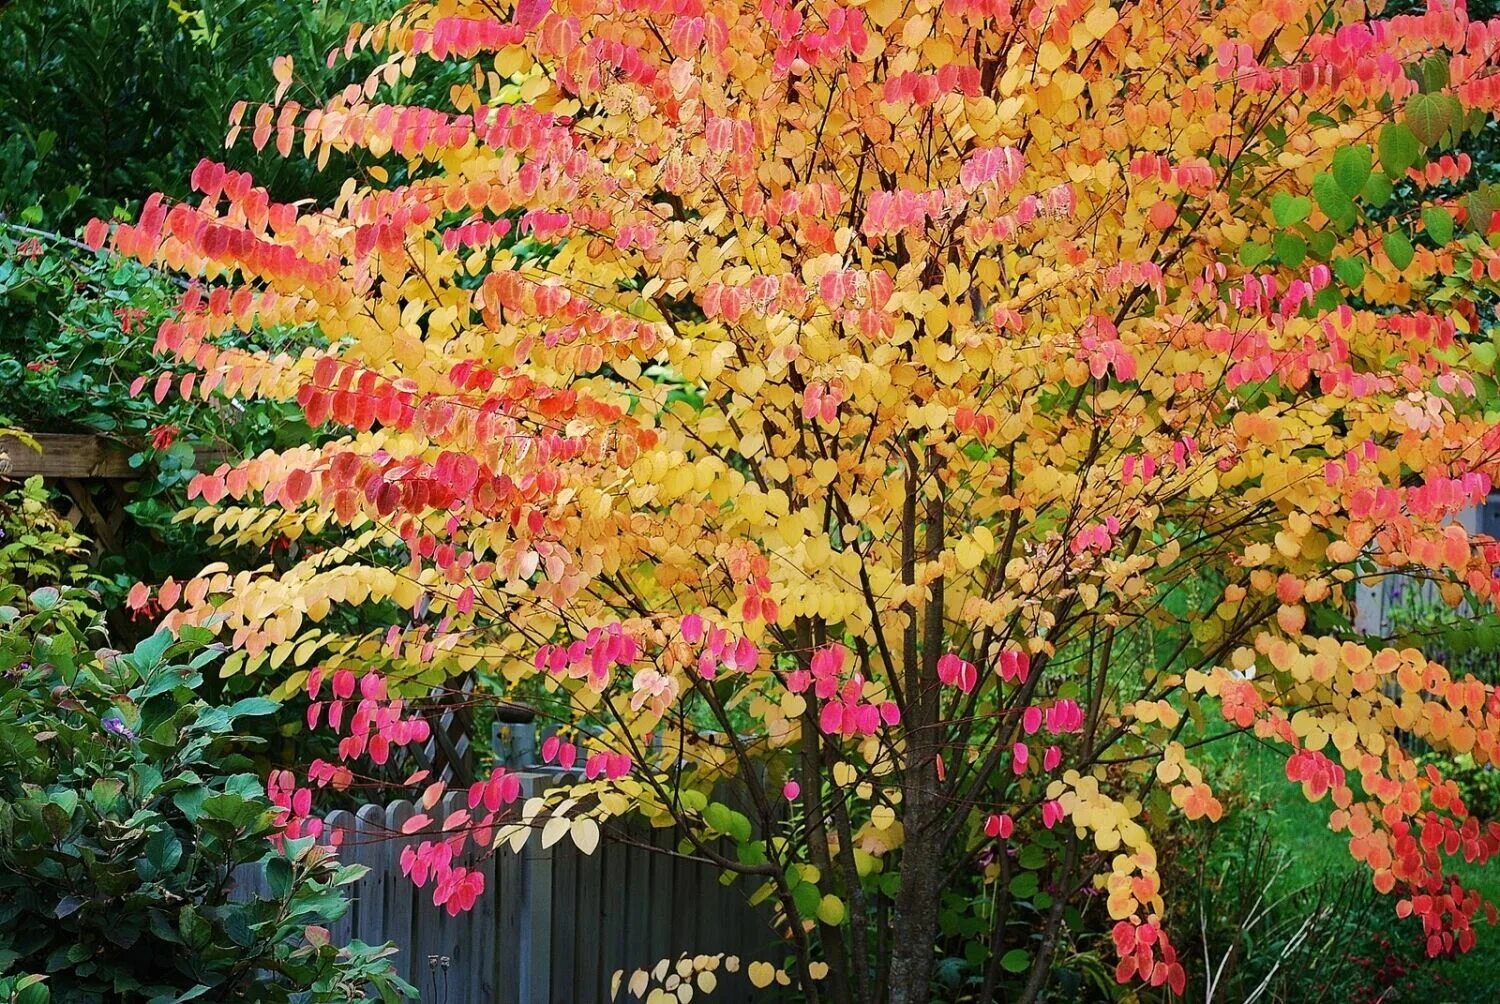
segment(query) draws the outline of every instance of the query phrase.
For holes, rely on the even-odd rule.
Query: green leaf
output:
[[[1336,237],[1334,233],[1325,229],[1310,234],[1307,239],[1309,251],[1314,258],[1320,261],[1327,261],[1334,249],[1336,242]]]
[[[1392,181],[1404,177],[1408,169],[1417,163],[1421,155],[1421,147],[1415,135],[1409,127],[1402,123],[1389,123],[1383,127],[1378,140],[1379,159],[1383,173]]]
[[[715,802],[709,804],[703,812],[704,820],[712,829],[721,833],[729,833],[732,825],[732,811],[726,804]]]
[[[1446,210],[1435,207],[1430,207],[1422,210],[1422,219],[1428,235],[1441,247],[1445,245],[1452,239],[1454,228],[1453,216]]]
[[[1270,246],[1251,241],[1242,245],[1239,251],[1239,258],[1242,265],[1252,268],[1261,264],[1270,258],[1273,252]]]
[[[1392,197],[1394,190],[1391,180],[1383,174],[1372,174],[1366,183],[1360,196],[1370,205],[1378,207],[1384,206]]]
[[[1293,226],[1307,218],[1311,211],[1312,205],[1311,200],[1305,196],[1294,196],[1286,192],[1278,192],[1271,198],[1271,206],[1274,217],[1278,225],[1284,228]]]
[[[1001,967],[1011,973],[1020,973],[1026,971],[1030,965],[1030,954],[1024,949],[1016,948],[1007,952],[1001,959]]]
[[[811,883],[803,883],[793,888],[792,896],[800,916],[810,919],[816,915],[821,904],[822,898],[816,886]]]
[[[191,948],[200,949],[205,948],[212,942],[213,928],[204,918],[195,905],[189,904],[182,906],[178,912],[178,925],[185,945]]]
[[[144,848],[144,860],[151,865],[156,876],[172,871],[180,861],[183,853],[182,845],[176,838],[170,828],[163,826],[152,833]]]
[[[30,594],[29,599],[33,606],[40,611],[49,611],[57,608],[61,602],[61,593],[56,587],[46,586],[37,589]]]
[[[1343,192],[1351,198],[1359,194],[1372,172],[1373,154],[1368,146],[1361,145],[1340,148],[1334,154],[1332,162],[1332,175]]]
[[[201,814],[209,819],[223,822],[238,830],[248,827],[264,811],[259,803],[248,801],[237,794],[213,794],[203,800]]]
[[[1278,233],[1273,242],[1277,257],[1282,264],[1294,268],[1300,265],[1305,258],[1307,249],[1306,243],[1298,234],[1287,232]]]
[[[1351,198],[1344,185],[1333,176],[1325,173],[1321,173],[1314,178],[1312,190],[1319,207],[1339,230],[1346,232],[1354,227],[1357,220],[1357,214]],[[1360,181],[1361,186],[1368,175],[1367,171]]]
[[[280,703],[265,697],[250,697],[236,702],[227,709],[228,716],[232,719],[242,717],[264,716],[276,713],[280,708]]]
[[[291,864],[286,858],[276,854],[268,859],[265,869],[267,884],[274,898],[278,900],[285,900],[291,892],[293,873]]]
[[[1361,259],[1345,256],[1341,256],[1333,261],[1333,269],[1337,277],[1348,287],[1357,288],[1361,285],[1365,272],[1365,266]]]
[[[138,673],[144,676],[159,666],[165,653],[174,640],[171,632],[163,630],[141,641],[131,654],[131,661]]]
[[[1036,873],[1032,871],[1024,871],[1013,878],[1009,886],[1010,893],[1018,899],[1028,899],[1035,895],[1039,888],[1039,881]]]
[[[198,984],[182,994],[172,999],[172,1004],[180,1004],[201,998],[205,994],[211,991],[212,988],[203,984]]]
[[[190,823],[196,823],[201,815],[204,803],[209,793],[208,789],[201,785],[195,785],[175,793],[172,797],[173,803]]]
[[[1017,859],[1022,868],[1033,870],[1043,867],[1047,860],[1046,850],[1034,843],[1024,847],[1019,854]]]
[[[18,990],[14,998],[15,1004],[50,1004],[50,990],[45,984],[37,982],[27,985]]]
[[[1402,231],[1397,230],[1387,233],[1382,240],[1382,246],[1394,266],[1399,270],[1405,269],[1412,261],[1414,254],[1414,250],[1409,240]]]
[[[1440,91],[1447,87],[1450,81],[1449,67],[1447,58],[1440,54],[1433,54],[1420,62],[1406,66],[1406,75],[1418,84],[1423,94]]]
[[[54,907],[52,914],[56,919],[63,919],[78,911],[87,902],[83,897],[75,895],[69,895],[61,898]]]
[[[103,778],[94,782],[90,789],[89,800],[95,807],[99,814],[106,815],[111,811],[123,793],[124,783],[119,778]]]
[[[1465,199],[1465,230],[1482,234],[1487,233],[1492,218],[1497,207],[1500,207],[1500,198],[1497,198],[1494,186],[1484,185],[1469,194]]]
[[[1422,93],[1413,96],[1409,99],[1404,112],[1404,121],[1416,139],[1425,147],[1430,147],[1438,143],[1447,131],[1452,121],[1452,105],[1440,94]]]

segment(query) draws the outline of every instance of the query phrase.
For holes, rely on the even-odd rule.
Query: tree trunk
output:
[[[935,827],[915,828],[909,804],[905,822],[908,829],[901,861],[901,880],[892,920],[890,969],[889,1004],[925,1004],[929,1001],[942,886],[940,848]]]
[[[925,1004],[929,1001],[943,880],[944,828],[939,824],[945,801],[938,774],[941,737],[939,721],[941,712],[936,666],[943,639],[944,580],[940,577],[931,584],[921,623],[921,649],[917,645],[918,625],[916,608],[907,604],[908,623],[903,641],[906,682],[906,762],[902,785],[904,840],[900,864],[901,877],[893,919],[889,1004]],[[914,569],[917,503],[920,494],[916,458],[908,452],[907,490],[903,547],[903,579],[909,583]],[[924,559],[935,560],[944,546],[944,504],[940,491],[930,493],[925,515]],[[936,480],[939,460],[935,452],[929,451],[929,476]]]

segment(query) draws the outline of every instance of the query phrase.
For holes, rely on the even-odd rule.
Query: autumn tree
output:
[[[362,166],[332,205],[277,204],[249,177],[205,160],[192,175],[197,202],[150,201],[135,225],[90,227],[91,242],[197,277],[157,345],[189,375],[155,379],[154,392],[296,399],[327,440],[221,467],[195,480],[196,517],[239,544],[313,535],[336,542],[283,568],[211,569],[154,591],[169,626],[210,625],[237,650],[231,668],[313,694],[312,723],[339,733],[341,759],[272,779],[292,831],[309,825],[310,788],[342,784],[427,733],[415,699],[465,673],[498,694],[544,692],[567,713],[545,756],[581,773],[579,782],[522,808],[506,773],[474,782],[467,812],[438,821],[407,869],[454,910],[484,893],[458,851],[537,839],[595,844],[600,820],[632,814],[679,827],[683,851],[713,861],[774,906],[786,956],[754,961],[749,976],[831,1002],[929,1000],[941,896],[981,849],[1007,847],[985,874],[997,885],[980,946],[985,994],[1037,999],[1082,891],[1102,889],[1120,980],[1181,989],[1184,968],[1166,930],[1153,836],[1222,810],[1197,755],[1204,741],[1246,729],[1286,754],[1286,776],[1318,801],[1399,914],[1421,916],[1430,953],[1470,948],[1483,903],[1446,868],[1453,855],[1483,862],[1500,844],[1434,769],[1419,772],[1396,733],[1491,763],[1500,755],[1500,700],[1493,689],[1360,629],[1351,615],[1357,586],[1394,573],[1434,579],[1451,605],[1492,606],[1498,542],[1466,531],[1454,515],[1487,498],[1497,466],[1493,360],[1469,299],[1500,277],[1489,229],[1496,202],[1450,145],[1486,122],[1499,96],[1500,24],[1470,23],[1461,1],[1378,21],[1365,3],[1270,0],[866,1],[439,0],[354,32],[333,61],[369,49],[383,59],[366,85],[309,98],[284,60],[272,102],[237,108],[229,138],[323,161],[338,151]],[[310,332],[300,355],[236,351],[227,335],[259,324]],[[391,98],[455,61],[471,68],[469,82],[417,106]],[[387,601],[411,614],[368,630],[330,612]],[[1018,894],[1011,867],[1038,870],[1054,894]]]

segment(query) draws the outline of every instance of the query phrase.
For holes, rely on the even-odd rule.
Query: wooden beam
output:
[[[28,477],[34,475],[57,478],[132,478],[138,473],[128,465],[128,454],[125,449],[101,437],[89,435],[36,433],[31,435],[42,451],[37,452],[14,437],[8,436],[0,437],[0,453],[9,455],[10,477]]]
[[[0,475],[20,478],[38,475],[49,478],[113,479],[126,480],[140,477],[142,472],[129,466],[130,449],[102,436],[82,434],[28,433],[42,449],[38,452],[12,436],[0,436]],[[197,451],[194,462],[199,470],[211,470],[230,458],[227,450],[216,448]]]

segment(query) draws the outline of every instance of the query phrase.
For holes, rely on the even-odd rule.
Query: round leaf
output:
[[[1310,213],[1312,206],[1311,200],[1305,196],[1294,196],[1285,192],[1278,192],[1271,200],[1271,208],[1277,224],[1282,227],[1290,227],[1306,219]]]
[[[1400,231],[1393,231],[1386,234],[1382,241],[1382,246],[1394,266],[1399,270],[1404,270],[1412,261],[1414,254],[1414,249],[1405,234]]]
[[[1454,224],[1451,214],[1441,208],[1430,207],[1422,210],[1422,217],[1425,228],[1429,236],[1440,246],[1445,245],[1453,238]]]
[[[1389,123],[1381,131],[1378,142],[1379,158],[1382,170],[1387,177],[1394,180],[1403,177],[1409,168],[1416,164],[1421,155],[1421,147],[1416,137],[1408,126],[1402,123]]]
[[[1359,193],[1371,174],[1373,158],[1371,149],[1365,145],[1342,147],[1334,153],[1332,164],[1332,174],[1340,189],[1351,198]]]
[[[1430,93],[1414,95],[1408,102],[1405,109],[1404,121],[1418,142],[1427,147],[1437,144],[1452,123],[1452,106],[1444,96]]]

